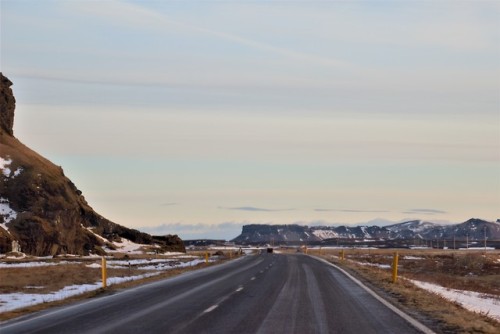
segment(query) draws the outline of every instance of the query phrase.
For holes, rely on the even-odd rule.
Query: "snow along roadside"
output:
[[[0,294],[0,313],[48,302],[63,300],[73,296],[100,289],[102,286],[102,281],[89,284],[75,285],[67,286],[60,290],[55,292],[43,294],[9,293],[7,294]],[[108,286],[130,281],[138,280],[158,275],[167,270],[175,268],[194,266],[205,261],[204,259],[195,259],[188,262],[182,262],[174,266],[162,267],[157,267],[151,266],[140,269],[155,270],[158,272],[148,273],[140,275],[124,277],[108,277],[107,282]]]
[[[440,296],[452,302],[455,302],[459,304],[464,308],[470,311],[482,314],[495,320],[500,322],[500,296],[497,295],[487,294],[471,291],[453,289],[422,281],[408,279],[404,277],[399,277],[408,281],[420,288]],[[390,269],[392,265],[376,264],[348,260],[358,265],[378,267],[384,269]],[[411,257],[405,256],[405,260]],[[412,258],[414,260],[420,258]]]
[[[468,310],[482,314],[500,322],[500,296],[470,291],[447,288],[434,284],[426,282],[406,279],[418,287],[438,295],[450,301],[458,303],[464,308]]]
[[[314,256],[310,256],[328,265],[333,267],[341,272],[367,292],[380,302],[409,323],[416,328],[426,334],[435,334],[435,332],[407,314],[400,310],[378,295],[373,291],[366,286],[360,281],[341,268],[330,262],[322,258]]]

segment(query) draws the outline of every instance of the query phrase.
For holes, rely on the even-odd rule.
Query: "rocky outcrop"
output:
[[[250,225],[244,225],[242,231],[241,235],[231,241],[244,244],[249,243],[271,243],[306,242],[318,241],[322,240],[314,235],[309,227],[294,224],[290,225],[267,225],[254,224]]]
[[[62,254],[76,254],[80,255],[103,254],[109,249],[115,249],[114,242],[119,242],[123,238],[139,244],[155,244],[163,251],[172,251],[185,252],[183,241],[176,236],[154,236],[116,224],[97,214],[86,201],[80,190],[64,174],[62,169],[24,145],[15,138],[12,130],[15,102],[11,88],[12,82],[1,74],[0,90],[1,94],[0,105],[1,132],[0,139],[0,254],[20,249],[24,253],[39,256]]]
[[[13,83],[0,72],[0,136],[4,132],[12,136],[13,134],[14,113],[15,107],[15,99],[11,87]]]

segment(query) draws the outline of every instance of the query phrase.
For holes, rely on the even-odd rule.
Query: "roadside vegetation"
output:
[[[352,249],[344,250],[334,249],[310,249],[307,254],[320,256],[356,276],[365,284],[395,305],[407,312],[438,333],[499,333],[500,323],[485,314],[468,311],[458,303],[450,301],[440,296],[418,287],[411,280],[432,283],[450,289],[473,291],[478,292],[497,299],[500,305],[500,251],[487,251],[419,250],[398,250],[399,259],[397,283],[393,283],[392,276],[392,264],[395,250],[365,249]],[[344,254],[342,260],[342,250]]]
[[[102,257],[62,257],[48,258],[26,257],[19,258],[11,257],[0,259],[0,322],[33,312],[106,293],[166,278],[190,271],[221,263],[235,257],[239,256],[236,251],[217,251],[192,251],[185,254],[178,253],[172,254],[128,254],[116,253],[111,256],[107,257],[107,278],[108,286],[104,290],[102,286]],[[68,289],[81,290],[67,298],[52,301],[57,294],[64,294],[63,289]],[[2,312],[2,307],[9,303],[18,303],[24,306]],[[24,295],[33,297],[33,303],[17,300]],[[1,296],[15,296],[6,302]],[[41,303],[34,297],[46,296]],[[90,286],[88,291],[80,288]]]
[[[486,314],[468,311],[456,302],[452,302],[442,297],[416,286],[412,281],[427,282],[451,289],[474,291],[489,296],[496,296],[500,305],[500,251],[415,250],[404,249],[398,250],[399,259],[397,283],[393,283],[391,266],[395,250],[359,248],[347,248],[343,249],[308,249],[307,254],[321,257],[346,270],[389,301],[414,317],[437,333],[499,333],[500,323]],[[194,270],[226,261],[238,256],[236,249],[189,251],[185,254],[132,254],[116,253],[107,258],[107,274],[109,282],[117,280],[105,289],[100,288],[78,294],[62,300],[38,303],[0,313],[0,322],[39,310],[115,291],[121,289],[177,275],[187,271]],[[5,257],[0,260],[0,295],[19,294],[38,294],[47,295],[56,294],[69,286],[82,286],[102,282],[101,257],[89,257],[23,258]],[[0,298],[0,311],[3,302]],[[209,261],[205,262],[207,253]]]

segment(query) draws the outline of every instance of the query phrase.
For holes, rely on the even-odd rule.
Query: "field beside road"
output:
[[[497,333],[500,323],[500,252],[493,250],[484,251],[476,250],[459,251],[447,250],[397,250],[399,258],[397,283],[392,283],[391,268],[395,250],[359,248],[331,249],[325,248],[307,249],[309,255],[318,256],[346,270],[395,305],[439,333]],[[115,254],[107,260],[108,289],[102,290],[101,267],[101,257],[20,258],[0,258],[0,320],[5,320],[67,302],[90,297],[155,280],[165,278],[226,261],[236,256],[236,249],[191,251],[186,254]],[[297,251],[276,248],[275,252],[284,253]],[[464,304],[462,297],[467,297],[469,304]],[[210,263],[205,263],[208,252]]]
[[[329,249],[309,249],[308,254],[319,256],[339,266],[357,277],[391,302],[419,318],[425,323],[425,318],[437,320],[443,333],[497,333],[500,326],[500,250],[434,250],[430,249],[414,250],[408,249],[398,250],[398,279],[395,284],[392,280],[392,266],[395,250],[359,248],[341,249]]]
[[[2,332],[9,334],[33,332],[42,333],[70,332],[75,333],[239,333],[331,333],[354,334],[362,333],[399,334],[433,333],[429,328],[380,299],[373,293],[360,285],[331,265],[312,257],[302,254],[286,254],[262,252],[256,255],[244,256],[236,260],[183,274],[178,276],[128,289],[64,307],[44,311],[2,324]]]
[[[45,258],[21,256],[19,257],[5,257],[0,259],[0,321],[5,320],[60,304],[79,299],[87,298],[106,292],[102,288],[102,257],[83,257],[73,256],[49,257]],[[123,288],[177,275],[184,272],[210,266],[214,264],[223,262],[237,255],[234,250],[221,251],[210,250],[206,251],[194,251],[186,253],[149,254],[136,252],[130,254],[116,253],[106,257],[107,291]]]

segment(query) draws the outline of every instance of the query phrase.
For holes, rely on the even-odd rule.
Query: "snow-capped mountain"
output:
[[[246,243],[315,242],[339,239],[364,240],[403,240],[412,239],[433,240],[437,239],[460,240],[484,240],[485,236],[489,240],[500,240],[500,222],[490,222],[474,218],[460,224],[442,225],[426,221],[414,220],[382,227],[378,226],[315,226],[311,227],[298,225],[243,225],[242,233],[232,241],[239,243]]]
[[[418,220],[411,220],[413,221],[402,222],[402,223],[385,226],[385,228],[392,232],[398,238],[413,238],[418,237],[422,238],[430,231],[435,229],[439,229],[440,225],[435,223]]]

